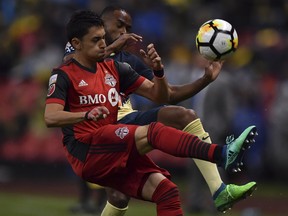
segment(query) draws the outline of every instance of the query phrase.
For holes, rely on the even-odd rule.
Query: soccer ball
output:
[[[234,52],[235,52],[238,46],[238,36],[236,31],[234,27],[228,22],[224,20],[220,19],[214,19],[206,22],[200,27],[198,33],[196,37],[196,45],[198,50],[200,54],[204,56],[206,59],[215,61],[222,60],[226,58]]]

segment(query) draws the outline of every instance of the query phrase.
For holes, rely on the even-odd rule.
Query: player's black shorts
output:
[[[159,106],[159,107],[151,109],[147,111],[136,111],[128,114],[120,120],[117,122],[123,124],[127,124],[140,125],[140,126],[149,124],[152,122],[156,122],[157,120],[158,111],[162,108],[163,108],[163,106]]]

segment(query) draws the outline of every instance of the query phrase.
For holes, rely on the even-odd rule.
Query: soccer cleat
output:
[[[257,185],[256,182],[250,182],[246,184],[241,186],[240,186],[232,184],[227,185],[214,199],[214,202],[215,206],[219,212],[225,213],[227,210],[231,209],[234,204],[242,200],[247,198],[248,196],[252,196],[252,193],[257,189]]]
[[[255,142],[255,139],[254,139],[257,134],[256,129],[257,131],[256,126],[250,126],[242,132],[242,134],[236,139],[235,140],[233,135],[228,137],[227,136],[226,143],[228,145],[225,145],[226,151],[225,160],[223,165],[226,171],[231,172],[236,172],[241,171],[240,166],[242,166],[244,162],[242,162],[245,151],[250,148],[251,144]]]

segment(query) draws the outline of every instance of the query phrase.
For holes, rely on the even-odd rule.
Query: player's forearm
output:
[[[192,97],[198,93],[207,86],[211,83],[211,80],[206,78],[205,75],[194,82],[192,83],[181,85],[170,85],[170,91],[171,89],[169,100],[169,104],[176,104],[187,99]]]
[[[49,113],[45,113],[45,122],[47,127],[61,127],[74,124],[82,121],[85,120],[85,116],[86,112],[74,112],[60,111],[56,111],[58,112]]]
[[[154,77],[153,81],[154,85],[153,87],[154,97],[153,101],[157,103],[168,103],[169,101],[170,93],[168,83],[165,77],[160,78],[156,77]]]
[[[105,58],[108,58],[112,53],[116,52],[116,46],[115,48],[114,43],[111,44],[105,48]]]

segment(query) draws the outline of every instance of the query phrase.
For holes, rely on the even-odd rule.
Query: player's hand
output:
[[[205,67],[205,71],[204,78],[210,82],[213,82],[216,78],[217,80],[218,75],[219,75],[223,65],[224,61],[208,61]]]
[[[138,42],[142,42],[142,36],[138,35],[134,33],[125,33],[127,34],[123,34],[111,44],[105,48],[110,51],[110,55],[111,53],[112,52],[119,52],[119,51],[127,49],[129,47],[134,45]]]
[[[98,106],[96,107],[91,110],[87,112],[86,111],[85,118],[86,120],[90,120],[97,121],[101,119],[105,119],[110,112],[109,111],[105,106]]]
[[[163,66],[161,58],[158,54],[155,48],[154,49],[154,44],[149,44],[147,47],[146,53],[142,48],[140,51],[140,53],[145,63],[149,66],[155,71],[158,71],[163,70],[164,66]]]

